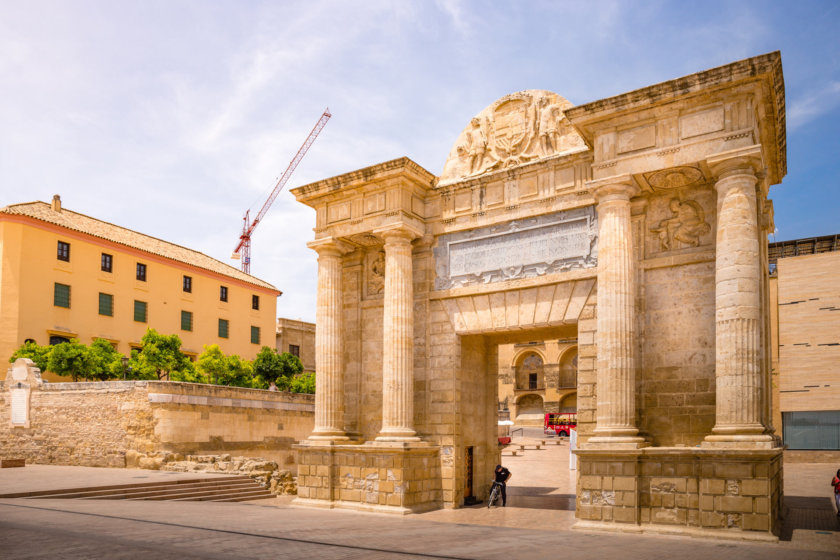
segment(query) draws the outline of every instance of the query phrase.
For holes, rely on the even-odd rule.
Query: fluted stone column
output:
[[[598,264],[597,327],[597,402],[595,435],[588,442],[594,445],[605,445],[625,447],[636,447],[643,444],[644,438],[637,436],[635,387],[636,363],[636,346],[635,273],[636,261],[633,249],[630,199],[638,194],[638,189],[629,175],[599,182],[593,188],[596,199],[599,227]]]
[[[344,430],[343,376],[342,289],[342,256],[345,251],[341,243],[332,239],[314,241],[308,245],[318,252],[317,307],[316,314],[316,362],[318,370],[316,377],[315,408],[315,425],[309,440],[332,440],[339,441],[349,439]]]
[[[776,438],[766,433],[763,410],[766,382],[761,351],[761,283],[764,272],[761,267],[761,236],[758,219],[756,167],[760,169],[760,155],[757,149],[707,159],[718,180],[715,185],[717,194],[716,269],[716,422],[711,435],[706,437],[706,442],[769,442]]]
[[[402,442],[421,441],[413,428],[413,335],[413,290],[412,241],[416,234],[402,227],[380,232],[385,240],[384,320],[383,325],[383,389],[382,428],[376,440],[382,442]]]

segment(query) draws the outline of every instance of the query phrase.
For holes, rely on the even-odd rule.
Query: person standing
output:
[[[831,483],[834,488],[834,492],[835,504],[837,511],[837,516],[840,517],[840,470],[839,468],[836,474]]]
[[[511,478],[512,474],[509,470],[501,465],[497,465],[495,469],[495,482],[499,485],[501,493],[502,501],[502,507],[505,507],[506,503],[506,482]],[[840,471],[837,472],[840,474]]]

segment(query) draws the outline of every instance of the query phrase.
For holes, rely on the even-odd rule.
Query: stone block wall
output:
[[[127,455],[134,465],[142,455],[164,458],[169,454],[207,454],[220,453],[265,457],[293,470],[296,462],[292,444],[310,434],[314,420],[313,396],[186,383],[147,381],[114,381],[108,382],[46,384],[32,389],[30,401],[30,428],[11,427],[9,390],[0,384],[0,455],[23,457],[30,463],[108,467],[125,467]],[[159,467],[161,460],[150,463]]]
[[[577,514],[580,528],[625,525],[624,530],[649,530],[667,532],[677,529],[709,534],[730,530],[743,531],[738,535],[747,538],[770,538],[779,531],[778,522],[782,498],[782,450],[720,450],[665,448],[646,448],[638,450],[616,451],[578,451],[580,473],[577,490]]]
[[[334,508],[347,508],[394,513],[412,513],[441,507],[442,495],[438,451],[436,447],[400,447],[365,445],[319,445],[307,444],[298,446],[300,461],[298,476],[298,504]]]

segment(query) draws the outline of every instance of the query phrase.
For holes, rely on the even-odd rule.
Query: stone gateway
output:
[[[782,451],[772,425],[769,393],[770,357],[766,234],[774,228],[768,190],[786,175],[784,92],[780,54],[776,52],[576,107],[552,92],[533,90],[507,95],[473,117],[456,140],[439,178],[405,157],[294,189],[296,199],[316,209],[315,239],[308,245],[318,253],[317,384],[314,432],[299,445],[299,504],[403,513],[463,505],[466,497],[486,498],[487,482],[500,458],[496,437],[499,345],[550,339],[577,341],[575,359],[579,435],[576,528],[697,533],[774,539],[780,524]]]

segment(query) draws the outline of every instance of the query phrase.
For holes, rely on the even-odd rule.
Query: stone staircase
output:
[[[163,482],[143,483],[55,490],[37,491],[0,495],[0,498],[69,499],[143,500],[189,501],[238,502],[270,498],[275,496],[248,476],[211,476],[207,477]]]

